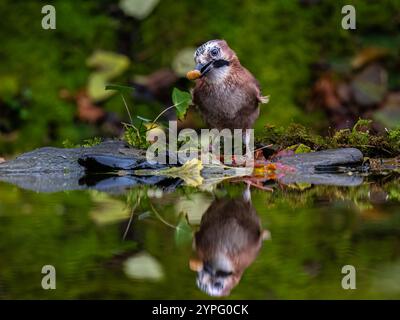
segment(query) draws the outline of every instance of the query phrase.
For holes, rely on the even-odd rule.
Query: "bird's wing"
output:
[[[256,91],[258,91],[257,98],[259,102],[259,103],[263,104],[267,104],[269,101],[269,96],[262,96],[261,89],[261,87],[257,79],[254,78],[254,81],[256,86],[258,90]]]
[[[198,107],[198,90],[196,85],[194,88],[190,89],[191,97],[192,95],[192,100],[190,106],[194,107]]]
[[[250,82],[252,82],[254,87],[252,88],[255,90],[257,99],[259,103],[264,104],[268,103],[269,101],[269,96],[262,96],[261,89],[261,87],[257,79],[246,69],[246,78],[250,78],[251,79]]]

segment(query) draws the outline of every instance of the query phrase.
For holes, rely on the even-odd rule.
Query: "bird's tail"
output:
[[[267,104],[269,101],[270,96],[260,96],[259,98],[259,102],[262,104]]]

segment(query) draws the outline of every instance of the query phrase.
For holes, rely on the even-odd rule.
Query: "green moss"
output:
[[[43,30],[40,24],[42,15],[41,10],[43,4],[39,1],[28,0],[21,2],[6,0],[0,3],[0,12],[4,12],[0,34],[2,41],[0,52],[2,63],[0,67],[0,75],[6,74],[12,75],[18,85],[12,98],[20,103],[19,113],[26,116],[10,146],[9,139],[0,139],[0,148],[11,152],[22,151],[50,143],[59,144],[68,137],[73,141],[82,139],[96,134],[94,128],[84,124],[76,125],[74,118],[76,110],[75,102],[60,99],[59,93],[61,89],[66,89],[73,93],[86,85],[89,70],[85,64],[86,59],[96,48],[113,49],[115,24],[110,19],[104,15],[93,13],[97,6],[95,2],[52,1],[57,11],[57,30]],[[29,103],[19,97],[24,90],[29,90],[30,94]],[[0,108],[11,108],[7,102]],[[0,100],[4,100],[4,96],[0,96]]]
[[[65,139],[62,143],[62,144],[64,148],[68,148],[91,147],[95,146],[101,143],[102,142],[102,138],[98,137],[94,137],[94,138],[87,139],[81,144],[76,144],[72,143],[69,139]]]
[[[385,133],[381,134],[374,134],[370,133],[370,127],[372,123],[370,120],[360,119],[351,130],[347,129],[336,131],[332,136],[324,137],[311,133],[308,129],[301,125],[297,124],[292,124],[285,129],[282,127],[267,126],[257,140],[258,142],[266,145],[271,143],[280,149],[292,148],[293,146],[304,145],[312,150],[320,150],[332,148],[349,147],[354,147],[360,149],[365,156],[396,156],[400,155],[400,129],[394,130],[389,130]]]
[[[388,137],[389,143],[395,147],[395,148],[400,149],[400,126],[398,129],[392,130],[388,130]]]
[[[272,144],[277,146],[282,149],[290,147],[294,145],[302,144],[314,150],[324,149],[328,147],[327,143],[323,137],[317,135],[312,133],[305,127],[299,124],[290,124],[287,128],[271,126],[272,125],[267,126],[257,139],[257,142],[264,144]]]
[[[126,125],[124,127],[124,139],[130,146],[135,147],[141,149],[146,149],[150,144],[146,139],[146,135],[147,129],[142,126],[138,128],[136,126]]]

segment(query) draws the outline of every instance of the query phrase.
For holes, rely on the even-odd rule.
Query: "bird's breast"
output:
[[[245,91],[240,89],[240,87],[223,84],[214,84],[216,85],[211,85],[206,88],[203,95],[201,95],[201,99],[200,108],[205,111],[218,114],[223,114],[227,117],[235,117],[238,111],[240,111],[245,105],[249,103],[247,96]]]

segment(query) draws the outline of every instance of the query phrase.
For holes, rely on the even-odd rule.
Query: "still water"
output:
[[[394,177],[365,182],[357,187],[317,186],[305,185],[275,186],[273,193],[252,188],[250,193],[244,183],[224,183],[211,190],[182,187],[167,193],[152,187],[137,187],[120,194],[112,194],[91,190],[50,193],[39,193],[22,189],[7,183],[0,183],[0,299],[204,299],[222,295],[229,299],[317,299],[400,298],[400,181]],[[54,266],[56,273],[56,290],[44,290],[42,268],[46,265]],[[355,289],[342,289],[343,276],[342,268],[347,265],[355,266]]]

